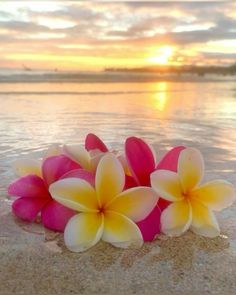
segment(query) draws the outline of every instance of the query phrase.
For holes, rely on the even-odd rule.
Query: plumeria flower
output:
[[[157,202],[158,196],[151,188],[143,187],[137,187],[123,191],[125,183],[125,176],[123,168],[121,164],[114,154],[108,152],[100,161],[97,168],[95,180],[95,188],[85,181],[77,178],[67,178],[56,182],[51,185],[49,190],[53,198],[60,203],[80,213],[72,217],[66,226],[64,235],[65,243],[71,251],[80,252],[88,249],[93,246],[101,240],[108,242],[115,246],[125,248],[133,246],[137,247],[141,246],[143,242],[142,235],[138,227],[135,223],[145,218],[152,210]]]
[[[162,159],[157,163],[154,149],[143,140],[143,139],[135,137],[128,137],[125,143],[125,149],[127,161],[132,175],[128,180],[130,184],[130,187],[139,185],[146,186],[150,186],[150,174],[156,170],[163,169],[174,171],[177,171],[177,167],[178,159],[180,152],[186,147],[178,146],[172,149],[164,155]],[[161,211],[167,207],[171,203],[163,199],[160,194],[160,198],[157,203],[152,212],[143,220],[137,223],[143,235],[143,239],[146,241],[152,241],[159,234],[161,230],[160,225],[160,221]]]
[[[53,144],[48,148],[44,154],[42,159],[24,158],[15,160],[12,165],[14,171],[16,175],[20,177],[25,176],[31,174],[37,175],[41,177],[42,175],[42,164],[44,160],[52,156],[57,156],[62,154],[62,150],[60,146],[56,144]]]
[[[79,145],[80,144],[68,145],[64,145],[63,148],[63,153],[71,159],[76,162],[79,163],[82,168],[91,172],[95,173],[99,162],[104,155],[108,152],[110,152],[114,153],[121,163],[124,168],[124,169],[128,174],[128,167],[125,156],[121,153],[117,151],[111,150],[109,151],[108,147],[105,144],[99,137],[92,133],[89,133],[86,137],[85,142],[85,146]]]
[[[62,177],[79,177],[92,182],[92,176],[87,174],[89,172],[78,172],[79,165],[63,155],[58,156],[53,156],[48,158],[43,161],[41,169],[35,170],[35,167],[38,167],[36,162],[33,160],[26,160],[18,162],[18,167],[22,167],[16,171],[23,173],[22,174],[23,176],[8,186],[8,193],[10,196],[19,197],[12,203],[12,212],[18,217],[24,220],[31,222],[35,220],[39,213],[41,213],[41,219],[44,226],[50,229],[58,231],[63,231],[67,222],[75,213],[74,211],[63,206],[54,200],[52,198],[48,190],[49,185]],[[23,162],[28,167],[24,169]]]
[[[103,155],[107,152],[108,152],[108,148],[106,146],[102,141],[102,140],[95,135],[93,134],[88,134],[86,137],[85,142],[85,146],[79,145],[80,144],[70,145],[64,145],[63,148],[63,153],[71,159],[76,162],[84,169],[88,171],[95,172],[97,167],[98,163]]]
[[[204,184],[200,184],[204,173],[204,162],[201,153],[197,150],[193,148],[187,148],[180,153],[177,172],[162,170],[158,170],[151,175],[151,184],[157,193],[167,200],[173,202],[162,212],[161,221],[162,231],[169,236],[178,236],[187,231],[189,228],[194,232],[203,236],[212,237],[219,235],[220,231],[217,221],[214,215],[213,211],[219,211],[231,205],[236,197],[235,189],[230,183],[220,180],[211,181]]]
[[[180,153],[185,147],[181,146],[177,146],[166,153],[161,160],[157,164],[155,151],[152,146],[147,143],[142,139],[137,137],[130,137],[126,139],[125,146],[125,152],[129,168],[132,176],[137,185],[150,186],[150,174],[156,170],[163,169],[174,171],[177,167],[178,159]]]

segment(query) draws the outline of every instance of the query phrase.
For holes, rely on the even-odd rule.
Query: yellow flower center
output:
[[[188,191],[186,192],[182,192],[183,197],[186,199],[191,199],[192,197],[192,191]]]
[[[98,208],[98,210],[100,214],[104,214],[105,212],[105,206],[102,206]]]

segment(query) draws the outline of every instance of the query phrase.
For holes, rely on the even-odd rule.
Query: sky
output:
[[[36,69],[81,70],[98,71],[108,67],[138,67],[156,65],[183,65],[187,64],[202,65],[228,65],[236,62],[236,1],[208,1],[167,2],[107,1],[103,2],[97,1],[7,1],[1,0],[0,5],[0,68],[20,68],[24,66]]]

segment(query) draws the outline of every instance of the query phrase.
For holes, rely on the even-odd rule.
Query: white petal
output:
[[[183,150],[182,150],[179,157],[178,164],[178,173],[184,192],[187,193],[197,186],[200,182],[201,181],[204,174],[204,161],[200,151],[194,148],[187,148]]]
[[[106,153],[104,153],[99,150],[90,150],[92,151],[89,151],[90,156],[91,160],[90,158],[90,163],[91,171],[97,172],[96,171],[97,167],[101,159],[105,154]],[[96,153],[94,152],[96,151]]]
[[[62,147],[58,144],[54,144],[50,146],[45,153],[43,157],[43,161],[44,160],[49,157],[56,156],[58,156],[62,154]]]
[[[236,198],[236,193],[235,189],[231,183],[221,180],[216,180],[207,183],[198,188],[192,192],[192,196],[199,201],[205,205],[213,210],[219,211],[230,206],[235,200]]]
[[[53,198],[60,203],[65,206],[74,210],[84,212],[96,212],[98,209],[98,203],[96,193],[94,189],[87,181],[77,178],[66,178],[53,183],[50,185],[49,190],[51,194],[52,198]]]
[[[89,153],[83,146],[79,145],[64,145],[63,148],[63,153],[67,156],[72,160],[80,164],[83,169],[90,170],[91,168],[90,157]]]
[[[12,165],[15,173],[16,175],[21,177],[24,176],[31,174],[33,174],[41,177],[42,176],[41,169],[41,162],[37,160],[33,159],[19,159],[15,161],[14,161]]]
[[[215,237],[219,235],[220,231],[219,226],[215,217],[212,211],[203,205],[199,202],[195,200],[191,200],[192,212],[192,222],[191,229],[194,233],[207,237]]]
[[[142,235],[137,225],[132,221],[128,218],[120,214],[113,212],[106,211],[104,215],[104,230],[102,238],[104,241],[108,242],[117,247],[124,248],[142,247],[143,241]]]
[[[151,174],[151,185],[155,191],[159,194],[160,197],[169,201],[179,201],[183,200],[182,189],[179,177],[177,173],[171,171],[165,170],[157,170]]]
[[[118,195],[105,209],[116,212],[124,215],[135,222],[145,219],[149,215],[156,205],[159,197],[151,188],[147,187],[136,187],[127,190]]]
[[[120,193],[121,193],[124,187],[125,183],[125,176],[123,168],[121,164],[113,154],[109,153],[107,153],[107,154],[103,156],[98,165],[96,173],[95,185],[97,194],[101,205],[104,206]]]
[[[184,201],[175,202],[171,204],[162,212],[161,219],[161,226],[162,232],[169,236],[179,236],[189,229],[192,220],[192,216],[191,207],[188,201],[186,200],[182,200]]]
[[[69,250],[76,252],[80,252],[85,251],[95,245],[101,238],[103,231],[103,214],[81,213],[72,217],[67,224],[65,230],[64,235],[65,243]]]

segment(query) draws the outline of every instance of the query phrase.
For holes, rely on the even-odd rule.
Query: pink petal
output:
[[[108,149],[101,139],[94,134],[91,133],[87,135],[85,141],[85,147],[88,151],[96,149],[98,149],[103,152],[108,152]]]
[[[41,215],[42,222],[45,227],[52,230],[57,231],[63,232],[67,223],[71,217],[75,215],[75,211],[72,210],[64,206],[53,200],[52,199],[43,209]]]
[[[82,169],[76,169],[71,171],[70,171],[63,175],[60,179],[69,178],[79,178],[84,180],[88,182],[93,186],[95,186],[95,174],[89,171]]]
[[[53,156],[48,158],[44,161],[42,166],[43,178],[45,182],[46,182],[48,186],[52,183],[59,179],[61,176],[70,171],[76,169],[81,168],[79,164],[76,163],[64,155],[61,155],[57,156]]]
[[[134,178],[132,176],[126,175],[125,176],[125,189],[130,189],[128,188],[136,187],[138,185]]]
[[[156,170],[165,169],[163,170],[168,170],[172,171],[177,172],[178,161],[179,157],[181,151],[185,149],[187,147],[182,146],[179,146],[175,147],[166,153],[162,158],[158,164],[156,168]]]
[[[8,186],[8,194],[12,196],[27,197],[32,197],[30,198],[37,197],[41,197],[41,198],[50,196],[48,190],[45,185],[43,179],[38,176],[34,175],[29,175],[22,177],[17,180]]]
[[[132,174],[135,179],[140,185],[149,186],[150,184],[150,174],[154,171],[155,167],[155,159],[152,150],[142,139],[135,137],[129,137],[126,141],[125,146],[125,150],[128,163],[129,166]]]
[[[160,234],[161,228],[160,224],[160,220],[161,212],[158,206],[155,206],[155,207],[149,215],[143,220],[137,223],[137,225],[139,228],[142,234],[144,242],[145,241],[153,241],[158,234]]]
[[[161,212],[168,207],[171,203],[171,202],[164,199],[160,197],[157,204],[158,204],[158,206],[161,211]]]
[[[30,198],[32,197],[25,198],[24,197],[16,199],[12,205],[12,212],[18,217],[24,220],[29,221],[34,221],[38,214],[47,203],[50,200],[47,198]]]

